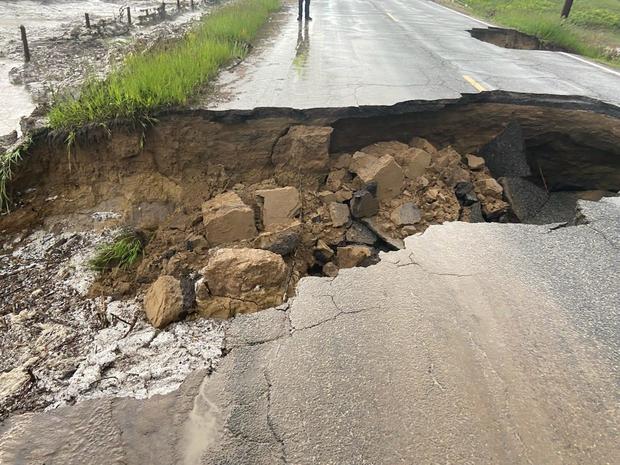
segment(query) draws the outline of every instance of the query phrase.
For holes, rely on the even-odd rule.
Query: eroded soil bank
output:
[[[620,190],[620,112],[617,107],[586,99],[488,92],[448,101],[408,102],[391,107],[298,110],[265,108],[246,112],[179,111],[162,114],[154,127],[139,130],[119,124],[110,131],[86,127],[68,153],[63,134],[39,131],[10,188],[17,208],[0,218],[2,232],[0,330],[3,358],[0,398],[3,415],[105,395],[145,397],[175,389],[189,370],[214,367],[220,354],[221,323],[204,317],[226,317],[277,305],[294,294],[297,281],[304,275],[334,275],[343,267],[372,265],[379,252],[399,248],[405,236],[423,232],[430,225],[449,221],[572,222],[577,198],[598,199]],[[132,269],[95,276],[86,263],[98,244],[110,240],[120,228],[137,228],[148,239],[142,260]],[[143,363],[156,358],[155,367]]]

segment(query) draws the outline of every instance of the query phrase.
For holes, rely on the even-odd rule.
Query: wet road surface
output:
[[[584,62],[581,58],[558,52],[504,49],[472,38],[467,31],[475,27],[485,27],[483,23],[443,7],[429,0],[312,0],[312,22],[301,24],[296,21],[296,2],[289,2],[287,13],[281,16],[278,33],[268,39],[261,50],[232,72],[224,73],[220,81],[225,98],[209,106],[220,109],[248,109],[261,106],[281,106],[299,108],[369,105],[388,105],[407,100],[453,98],[465,93],[499,89],[508,91],[588,96],[620,105],[620,72]]]
[[[423,235],[408,238],[406,250],[385,254],[376,266],[343,270],[336,278],[304,278],[288,310],[271,309],[235,319],[226,334],[228,353],[213,375],[202,380],[198,372],[176,392],[142,401],[131,399],[94,400],[49,412],[12,417],[0,430],[0,464],[167,464],[241,464],[374,464],[577,465],[606,465],[620,463],[620,371],[618,268],[620,237],[620,202],[613,198],[581,204],[589,224],[562,228],[518,224],[454,223],[430,227]]]

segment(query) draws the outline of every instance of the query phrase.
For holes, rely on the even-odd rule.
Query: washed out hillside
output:
[[[620,459],[618,410],[620,189],[620,74],[615,51],[619,32],[614,2],[507,2],[271,0],[31,0],[0,4],[0,92],[5,102],[0,127],[0,251],[0,464],[264,464],[401,463],[610,464]]]

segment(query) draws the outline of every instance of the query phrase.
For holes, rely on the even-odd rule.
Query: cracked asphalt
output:
[[[342,270],[337,278],[305,278],[300,283],[297,296],[285,306],[234,319],[226,333],[227,354],[214,374],[195,373],[177,392],[143,401],[123,399],[89,401],[55,411],[12,417],[0,430],[0,463],[15,464],[261,464],[552,464],[614,464],[620,462],[620,343],[619,244],[620,238],[620,200],[608,197],[600,202],[580,202],[584,223],[577,226],[449,223],[429,228],[424,234],[407,238],[405,250],[383,254],[377,266]]]
[[[427,100],[459,97],[463,93],[473,93],[483,90],[502,90],[516,92],[586,96],[620,105],[620,72],[587,62],[570,54],[555,52],[506,49],[472,38],[467,30],[487,26],[483,23],[428,0],[311,0],[313,21],[306,23],[297,23],[297,3],[289,0],[285,10],[274,23],[278,34],[272,34],[245,62],[220,77],[221,97],[207,106],[216,109],[249,109],[268,106],[302,108],[372,105],[389,105],[408,100]]]

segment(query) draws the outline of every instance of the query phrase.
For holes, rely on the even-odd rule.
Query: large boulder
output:
[[[244,248],[235,249],[225,248],[211,251],[207,265],[201,271],[211,298],[203,299],[198,303],[200,312],[206,316],[228,317],[241,313],[250,313],[282,303],[287,284],[288,269],[281,256],[267,250]]]
[[[298,214],[301,207],[299,191],[295,187],[288,187],[259,190],[256,191],[257,200],[261,208],[261,219],[264,228],[268,230],[289,223]]]
[[[393,157],[397,163],[401,166],[404,173],[407,178],[414,179],[422,175],[431,164],[431,154],[427,151],[421,148],[416,147],[412,147],[400,142],[393,141],[389,142],[381,142],[373,144],[362,149],[361,152],[380,158],[385,155],[389,155]]]
[[[205,228],[206,238],[210,246],[215,246],[220,244],[233,242],[239,240],[250,239],[256,236],[257,232],[255,224],[253,210],[243,202],[239,196],[233,192],[226,192],[215,197],[204,203],[202,207],[203,221]]]
[[[181,318],[185,312],[183,293],[180,281],[172,276],[165,275],[159,277],[151,286],[147,292],[144,299],[144,308],[148,321],[156,328],[162,328],[168,325],[168,324]]]
[[[379,158],[358,151],[352,158],[350,169],[353,172],[366,184],[373,182],[377,185],[377,197],[378,201],[389,200],[400,194],[404,180],[404,174],[402,169],[391,155],[384,155]]]

